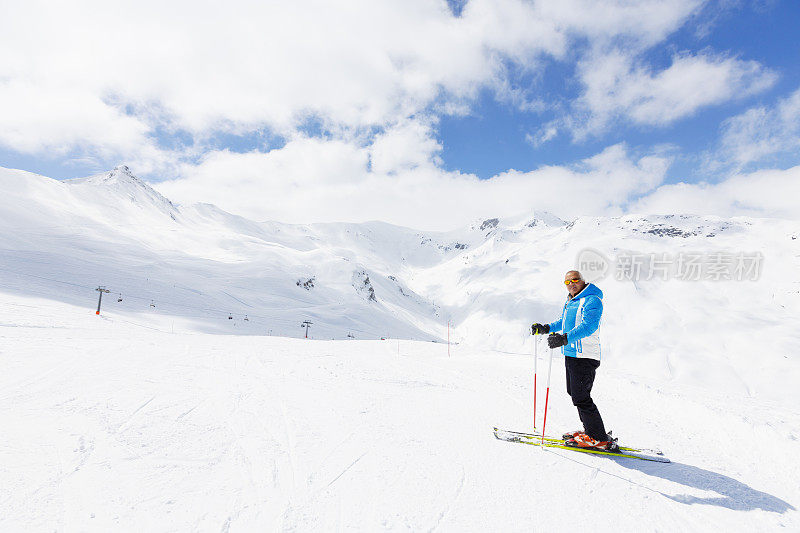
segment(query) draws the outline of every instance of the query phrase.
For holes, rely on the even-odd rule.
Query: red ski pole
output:
[[[547,413],[548,404],[551,373],[553,354],[553,349],[551,348],[548,368],[548,372],[546,394],[546,400],[545,407],[543,424],[542,433],[542,444],[544,444],[545,440],[546,419]]]
[[[537,399],[537,362],[538,358],[537,349],[537,339],[535,335],[533,337],[534,351],[533,349],[534,355],[534,406],[533,421],[533,425],[534,433],[536,430],[536,421]]]

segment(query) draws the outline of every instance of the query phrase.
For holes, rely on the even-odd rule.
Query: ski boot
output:
[[[619,448],[616,438],[612,438],[610,434],[606,436],[606,440],[600,440],[594,439],[585,433],[581,432],[576,434],[569,440],[565,441],[565,445],[580,448],[588,448],[615,453],[619,453]]]

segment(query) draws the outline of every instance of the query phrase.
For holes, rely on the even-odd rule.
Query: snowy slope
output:
[[[566,451],[550,451],[494,440],[491,424],[521,429],[531,426],[532,357],[454,347],[450,358],[444,345],[407,341],[307,341],[285,338],[160,332],[158,317],[135,324],[119,316],[96,317],[52,300],[21,298],[0,300],[0,355],[2,359],[0,421],[0,529],[4,531],[378,531],[555,531],[565,527],[595,531],[763,531],[800,529],[797,449],[800,425],[796,404],[773,405],[743,396],[724,399],[677,391],[667,379],[648,384],[603,370],[594,391],[606,419],[629,442],[662,447],[674,462],[667,464],[589,457]],[[547,425],[557,431],[574,427],[578,419],[563,390],[563,372],[555,371]]]
[[[9,428],[0,441],[0,529],[74,530],[145,529],[157,530],[500,529],[554,529],[570,519],[602,531],[702,529],[708,524],[735,529],[798,528],[797,454],[800,435],[800,332],[800,229],[795,221],[641,214],[567,221],[536,211],[507,219],[487,219],[451,232],[425,232],[381,223],[292,225],[248,220],[206,204],[178,207],[122,167],[100,175],[62,182],[20,171],[0,168],[0,391],[0,427]],[[593,394],[610,428],[629,442],[663,447],[676,463],[663,467],[540,451],[493,440],[490,425],[524,429],[531,425],[532,370],[530,322],[556,320],[564,300],[563,275],[588,247],[610,261],[626,255],[762,254],[760,276],[753,280],[616,279],[614,268],[595,283],[604,291],[603,362]],[[563,364],[556,355],[548,421],[558,431],[579,423],[563,389]],[[108,286],[101,317],[94,316],[98,285]],[[421,342],[447,338],[447,321],[455,346]],[[541,345],[538,362],[542,381],[548,353]],[[301,341],[303,320],[311,320],[310,341]],[[586,513],[576,517],[574,501],[586,502]]]
[[[50,296],[73,304],[89,304],[88,292],[100,285],[107,286],[116,298],[106,300],[118,310],[135,313],[159,312],[195,320],[198,330],[300,336],[300,321],[314,321],[313,334],[318,338],[346,338],[348,334],[367,339],[389,335],[432,340],[441,337],[434,305],[412,291],[383,264],[378,273],[344,242],[336,242],[335,235],[352,231],[344,225],[319,228],[271,223],[259,224],[224,212],[208,204],[179,209],[123,167],[103,175],[61,182],[16,171],[0,170],[0,216],[6,230],[0,238],[0,245],[5,251],[0,266],[10,275],[7,290]]]

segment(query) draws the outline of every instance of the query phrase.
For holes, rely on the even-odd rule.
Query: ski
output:
[[[532,432],[523,432],[501,429],[494,427],[495,433],[499,431],[510,434],[533,439],[542,439],[542,434],[536,431]],[[661,450],[650,448],[619,446],[620,450],[634,452],[657,455],[664,455]],[[564,439],[553,436],[546,436],[544,438],[545,442],[560,443],[564,444]]]
[[[499,440],[510,442],[516,442],[531,445],[549,448],[555,448],[597,455],[624,458],[630,458],[655,462],[668,463],[671,461],[662,455],[654,454],[653,455],[639,451],[631,451],[620,447],[620,452],[613,452],[601,450],[593,448],[580,448],[566,445],[563,440],[545,436],[544,441],[540,435],[516,432],[494,428],[495,437]]]

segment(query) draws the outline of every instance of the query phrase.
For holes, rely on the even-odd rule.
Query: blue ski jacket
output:
[[[601,356],[599,328],[603,310],[602,291],[593,284],[589,283],[583,290],[572,298],[568,298],[563,308],[561,318],[549,324],[550,333],[563,332],[567,334],[568,344],[561,347],[562,354],[567,357],[587,358],[594,359],[599,361]]]

